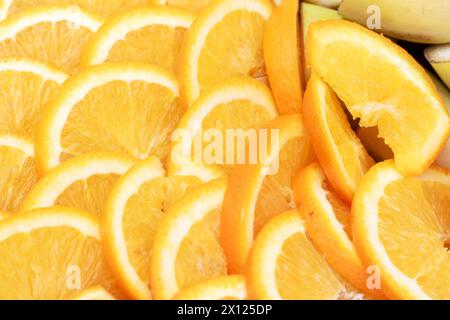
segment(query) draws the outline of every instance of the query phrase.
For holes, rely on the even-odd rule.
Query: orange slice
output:
[[[168,155],[170,145],[169,136],[177,124],[184,110],[178,102],[178,86],[174,77],[162,69],[147,64],[129,63],[109,63],[85,69],[65,82],[56,98],[44,108],[37,134],[37,157],[41,172],[47,172],[61,162],[75,156],[93,151],[106,151],[126,153],[140,159],[145,159],[151,154],[163,159]]]
[[[181,44],[185,34],[195,18],[195,14],[186,10],[165,6],[152,6],[152,7],[129,10],[115,16],[106,22],[91,38],[81,58],[81,65],[85,66],[101,64],[105,62],[124,62],[122,61],[148,63],[160,66],[175,73],[179,57]]]
[[[240,152],[245,163],[246,157],[245,142],[250,140],[251,135],[259,136],[258,128],[268,121],[275,118],[278,114],[272,95],[268,88],[250,77],[240,77],[227,80],[205,91],[186,112],[182,118],[174,134],[169,165],[169,175],[189,175],[194,174],[206,181],[226,175],[239,160]],[[218,150],[208,152],[212,146],[220,142],[223,146]],[[228,133],[232,134],[231,139]],[[239,137],[243,138],[239,141]]]
[[[299,20],[298,16],[299,6],[299,0],[285,0],[274,11],[266,26],[264,36],[264,55],[268,77],[280,114],[289,114],[299,112],[301,108],[304,84],[301,72],[302,69],[300,53]]]
[[[105,263],[103,253],[98,222],[89,214],[78,210],[61,207],[41,209],[22,214],[0,221],[0,254],[2,258],[0,262],[0,298],[10,300],[68,299],[83,290],[95,286],[100,285],[113,294],[119,294],[115,282]]]
[[[135,160],[129,156],[105,152],[93,152],[72,159],[62,164],[51,171],[36,184],[24,200],[21,207],[21,211],[27,211],[39,208],[51,207],[57,205],[81,209],[97,216],[103,214],[106,205],[106,201],[112,189],[118,178],[130,169],[135,164]]]
[[[36,165],[34,155],[34,147],[31,141],[9,134],[0,134],[0,211],[14,213],[18,211],[23,200],[27,195],[38,180]]]
[[[246,1],[224,0],[217,0],[210,6],[202,11],[189,30],[183,45],[181,62],[182,66],[180,79],[183,97],[186,104],[190,105],[200,96],[201,92],[229,78],[241,75],[247,75],[257,78],[265,77],[263,51],[263,41],[264,27],[272,12],[272,4],[267,0],[250,0]]]
[[[420,65],[404,50],[386,38],[357,24],[342,20],[315,22],[309,28],[307,40],[307,54],[313,70],[332,88],[345,104],[354,118],[360,118],[361,127],[378,127],[380,135],[394,152],[396,168],[405,175],[418,175],[424,172],[436,159],[450,136],[449,116],[444,106],[443,101],[431,79]]]
[[[151,4],[162,4],[163,0],[113,0],[115,1],[107,0],[3,0],[0,6],[0,18],[3,19],[8,15],[12,15],[25,10],[32,8],[51,5],[78,6],[89,12],[106,18],[117,12],[127,10],[136,6],[139,6]]]
[[[114,300],[116,299],[101,286],[96,286],[91,288],[90,288],[83,291],[78,295],[72,298],[72,300]]]
[[[154,242],[151,265],[151,286],[155,299],[171,299],[181,290],[206,280],[227,275],[227,264],[224,253],[219,242],[220,214],[227,183],[226,179],[218,179],[194,189],[172,205],[158,228]]]
[[[366,265],[375,266],[381,274],[383,290],[392,299],[431,299],[446,300],[450,299],[450,275],[448,271],[450,267],[449,237],[450,231],[450,171],[434,167],[417,177],[405,177],[397,171],[393,160],[388,160],[373,167],[363,179],[356,193],[352,208],[354,241],[361,257]]]
[[[232,276],[228,276],[211,279],[195,285],[183,290],[175,296],[174,300],[243,300],[247,297],[245,277],[238,275],[234,275]]]
[[[297,211],[293,210],[282,214],[272,219],[261,231],[256,239],[249,258],[249,262],[246,274],[250,299],[278,300],[282,299],[291,300],[329,300],[339,298],[345,291],[345,286],[329,266],[323,257],[315,248],[307,237],[305,227]]]
[[[2,94],[0,97],[0,131],[2,131],[21,136],[33,141],[35,137],[35,129],[43,107],[49,100],[53,98],[61,84],[67,79],[68,75],[52,66],[29,59],[25,58],[4,58],[0,60],[0,90]]]
[[[360,291],[365,293],[372,297],[385,298],[380,288],[372,287],[368,278],[369,274],[360,259],[352,242],[352,234],[350,218],[351,209],[349,204],[340,199],[332,187],[318,163],[313,163],[298,174],[293,183],[293,188],[300,215],[304,220],[306,229],[309,237],[313,243],[321,252],[329,264],[349,283]]]
[[[78,70],[80,58],[80,54],[92,34],[99,28],[102,23],[98,18],[74,6],[53,6],[49,7],[40,7],[24,11],[16,15],[12,16],[0,23],[0,57],[25,57],[49,63],[71,74]]]
[[[218,0],[163,0],[166,4],[187,9],[198,12],[204,9],[210,5],[212,3]]]
[[[318,159],[333,189],[346,201],[351,202],[358,184],[361,179],[374,163],[374,162],[352,129],[344,111],[345,106],[343,106],[334,93],[318,76],[313,73],[309,81],[304,100],[303,112],[305,125],[311,137],[312,144]]]
[[[281,116],[262,127],[277,131],[278,141],[268,141],[267,146],[268,150],[266,160],[262,163],[236,166],[231,175],[224,202],[221,226],[221,242],[229,262],[229,272],[234,273],[243,273],[254,238],[265,224],[273,217],[289,209],[295,208],[295,203],[291,186],[292,180],[300,169],[308,165],[314,158],[309,139],[305,129],[300,115]]]
[[[106,208],[105,214],[102,218],[102,230],[106,257],[116,277],[123,289],[131,298],[140,299],[151,299],[150,276],[153,241],[161,221],[172,205],[185,194],[201,182],[198,178],[192,177],[172,176],[166,177],[164,169],[156,157],[151,157],[136,165],[118,180],[110,194]]]

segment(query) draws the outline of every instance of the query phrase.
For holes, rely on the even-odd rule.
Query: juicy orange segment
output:
[[[435,160],[448,139],[450,132],[449,117],[442,100],[433,82],[420,65],[405,51],[384,37],[355,23],[340,20],[313,23],[310,27],[307,38],[307,53],[313,69],[334,91],[342,100],[354,118],[361,118],[360,125],[364,127],[378,126],[380,135],[394,152],[396,166],[401,173],[408,175],[418,175],[424,172]]]
[[[242,300],[246,299],[247,295],[245,277],[238,275],[231,276],[228,276],[211,279],[195,285],[183,290],[175,296],[174,300]]]
[[[261,231],[256,239],[250,255],[246,276],[250,299],[259,299],[276,300],[280,299],[295,300],[336,299],[345,289],[344,285],[306,236],[304,224],[297,211],[293,210],[282,214],[272,219]]]
[[[85,290],[83,291],[78,295],[72,298],[72,300],[114,300],[116,299],[101,286],[97,286]]]
[[[105,62],[139,62],[152,64],[160,66],[175,73],[179,57],[181,44],[185,34],[195,17],[190,11],[166,6],[151,6],[153,7],[134,9],[115,16],[104,24],[91,38],[81,58],[81,65],[85,66],[101,64]]]
[[[89,12],[106,18],[117,12],[130,9],[136,6],[139,6],[151,4],[162,4],[163,0],[113,0],[115,1],[107,0],[3,0],[0,6],[0,18],[2,19],[8,15],[16,14],[25,10],[41,6],[56,5],[71,6],[78,6]]]
[[[131,297],[137,299],[151,299],[150,274],[154,238],[161,221],[172,205],[185,194],[202,181],[197,178],[188,176],[172,176],[166,177],[164,169],[156,157],[151,157],[136,165],[118,180],[110,194],[105,213],[102,218],[102,231],[106,257],[123,290]]]
[[[151,265],[151,286],[155,299],[171,299],[181,290],[206,280],[227,275],[227,264],[223,250],[219,242],[220,218],[221,208],[227,184],[226,179],[219,179],[193,189],[181,199],[172,205],[159,227],[154,242]]]
[[[151,65],[136,63],[111,63],[87,68],[65,82],[56,98],[44,108],[37,134],[37,156],[41,172],[47,172],[60,163],[75,156],[93,151],[106,151],[130,154],[139,159],[144,159],[153,154],[164,160],[168,154],[170,145],[169,136],[177,124],[184,110],[178,102],[178,87],[176,79],[166,71]]]
[[[287,114],[296,113],[300,111],[302,104],[303,89],[304,85],[303,82],[300,52],[299,23],[298,15],[299,7],[299,0],[285,0],[274,11],[266,26],[264,36],[264,55],[268,77],[280,114]]]
[[[275,131],[279,142],[267,141],[267,157],[264,162],[256,164],[239,165],[234,168],[230,178],[224,202],[221,226],[221,242],[229,262],[229,272],[234,273],[243,273],[254,238],[268,221],[273,217],[289,209],[296,208],[291,187],[292,180],[298,171],[310,163],[315,158],[311,149],[310,141],[305,129],[300,115],[281,116],[262,127]]]
[[[0,23],[0,57],[26,57],[52,64],[65,71],[71,74],[77,71],[79,66],[80,54],[92,34],[99,28],[102,23],[98,18],[76,7],[52,6],[54,7],[40,7],[28,10],[12,16]]]
[[[6,132],[24,137],[32,141],[35,139],[35,128],[39,119],[42,108],[48,101],[54,97],[59,87],[67,78],[67,74],[50,65],[29,59],[25,58],[4,58],[0,60],[0,90],[2,94],[0,97],[0,131]]]
[[[368,274],[360,259],[352,242],[352,234],[350,217],[351,209],[350,205],[340,199],[326,178],[324,173],[318,163],[313,163],[298,174],[293,183],[293,188],[300,215],[305,221],[305,227],[311,240],[314,244],[321,252],[329,264],[349,283],[360,291],[366,293],[370,296],[375,297],[384,298],[381,290],[369,287]]]
[[[94,152],[74,158],[62,164],[51,171],[36,184],[24,200],[21,207],[21,211],[25,211],[57,205],[76,208],[84,210],[94,215],[99,216],[103,214],[106,205],[106,201],[114,185],[120,177],[135,164],[135,160],[129,156],[105,152]]]
[[[357,191],[352,208],[354,240],[359,253],[366,265],[376,266],[381,273],[383,290],[388,296],[394,299],[450,299],[450,277],[448,271],[450,267],[449,237],[450,227],[450,174],[448,170],[434,167],[426,171],[423,175],[413,178],[404,176],[397,171],[392,160],[388,160],[373,167],[363,179]]]
[[[245,145],[240,139],[248,141],[254,132],[257,136],[257,128],[278,115],[272,95],[268,88],[250,77],[241,77],[228,80],[204,92],[186,112],[182,118],[173,136],[173,142],[169,164],[169,175],[190,175],[194,173],[202,179],[206,181],[223,176],[230,172],[239,159],[239,154],[246,154]],[[220,142],[224,145],[220,150],[209,151],[212,146]]]
[[[200,96],[201,92],[229,78],[244,75],[260,78],[265,76],[263,52],[263,36],[265,24],[272,12],[272,4],[267,0],[252,0],[246,1],[224,0],[217,0],[210,6],[202,11],[189,30],[183,45],[181,62],[182,66],[180,79],[183,97],[186,104],[190,105]]]
[[[7,212],[14,213],[18,211],[21,204],[24,199],[38,180],[36,165],[34,154],[34,147],[31,141],[9,134],[0,134],[0,212]]]
[[[61,207],[53,207],[53,208],[41,209],[18,215],[0,222],[0,253],[2,257],[0,261],[0,299],[38,300],[47,299],[67,299],[77,294],[82,290],[99,285],[115,295],[119,293],[116,286],[115,281],[105,263],[103,255],[98,222],[89,214],[78,210]],[[26,256],[28,263],[23,262]]]
[[[344,200],[351,202],[353,198],[356,188],[360,180],[375,162],[369,155],[360,141],[353,131],[348,121],[343,108],[345,108],[330,88],[318,76],[313,73],[309,81],[304,100],[303,112],[305,125],[310,133],[312,144],[318,159],[331,185]]]

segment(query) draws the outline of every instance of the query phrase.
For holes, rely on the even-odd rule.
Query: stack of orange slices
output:
[[[78,300],[155,299],[204,300],[215,299],[450,299],[450,171],[434,164],[450,139],[449,115],[444,100],[427,73],[406,51],[385,37],[344,19],[312,23],[307,31],[300,28],[298,0],[94,0],[6,0],[0,4],[0,257],[0,299],[74,299]],[[389,161],[370,155],[375,135],[389,147]],[[305,82],[305,64],[312,76]],[[349,121],[358,119],[358,129]]]

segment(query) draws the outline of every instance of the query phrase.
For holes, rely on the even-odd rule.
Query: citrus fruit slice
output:
[[[0,131],[18,135],[34,141],[35,135],[35,128],[39,119],[40,113],[43,107],[56,93],[59,87],[68,77],[65,73],[49,65],[25,58],[4,58],[0,60],[0,91],[3,93],[0,97]]]
[[[0,19],[4,19],[6,16],[15,14],[22,11],[32,8],[51,5],[78,6],[89,12],[100,16],[106,18],[117,12],[118,12],[130,9],[136,6],[141,6],[151,4],[162,4],[163,0],[113,0],[115,1],[107,0],[3,0],[0,6]]]
[[[219,241],[220,217],[222,204],[227,184],[226,178],[216,180],[193,189],[181,199],[172,205],[160,225],[155,237],[151,262],[151,287],[155,299],[171,299],[180,291],[190,286],[212,278],[223,276],[227,275],[227,263]]]
[[[65,7],[63,6],[52,6],[50,7],[40,7],[28,10],[12,16],[0,23],[0,57],[25,57],[49,63],[71,74],[78,70],[80,58],[80,54],[90,37],[100,26],[102,23],[98,18],[74,6]]]
[[[450,221],[450,171],[437,167],[433,167],[420,176],[412,178],[404,176],[397,171],[393,160],[388,160],[375,166],[366,174],[357,190],[352,207],[352,226],[356,247],[365,264],[376,266],[381,272],[383,291],[390,297],[396,299],[450,299],[450,276],[448,272],[450,265],[449,239]]]
[[[257,128],[268,121],[275,118],[278,114],[273,98],[269,89],[257,81],[249,77],[239,77],[227,80],[205,91],[186,112],[179,123],[177,129],[174,133],[169,166],[169,175],[190,175],[197,170],[198,176],[206,181],[226,174],[239,160],[238,155],[245,163],[245,143],[252,134],[258,135]],[[219,150],[211,147],[217,144]]]
[[[310,26],[307,38],[307,54],[313,70],[327,83],[342,100],[354,118],[360,118],[361,127],[378,127],[380,135],[393,151],[397,169],[405,175],[418,175],[425,171],[435,160],[448,139],[450,130],[449,117],[442,100],[433,82],[420,65],[404,50],[386,38],[357,24],[342,20],[316,22]]]
[[[152,6],[152,7],[133,9],[117,15],[106,22],[90,39],[81,57],[81,65],[85,66],[101,64],[105,62],[139,62],[152,64],[160,66],[174,73],[179,59],[181,43],[186,32],[195,18],[195,14],[186,10],[165,6]]]
[[[231,174],[224,202],[221,226],[221,243],[227,255],[230,273],[243,273],[246,265],[248,253],[252,245],[254,237],[258,234],[261,229],[272,217],[289,209],[295,208],[295,203],[291,187],[292,181],[298,171],[312,162],[314,155],[310,145],[310,140],[303,125],[301,115],[290,115],[280,117],[263,126],[269,130],[276,132],[277,139],[266,142],[268,151],[264,161],[258,164],[237,165]]]
[[[374,163],[374,162],[352,129],[343,108],[345,108],[328,85],[313,73],[309,81],[305,95],[303,109],[304,121],[305,125],[309,132],[314,149],[318,159],[331,185],[344,200],[351,202],[358,184],[361,179]]]
[[[351,217],[351,206],[340,198],[332,188],[323,171],[318,163],[313,163],[301,171],[296,177],[293,183],[293,188],[300,215],[304,220],[306,229],[309,237],[313,243],[321,252],[332,268],[336,271],[349,283],[360,291],[374,297],[385,298],[381,290],[371,285],[368,272],[361,261],[352,242]]]
[[[164,0],[166,4],[171,5],[176,7],[185,8],[193,11],[198,12],[204,9],[210,5],[212,3],[218,0]]]
[[[164,159],[169,152],[170,142],[168,137],[176,126],[184,110],[178,102],[178,86],[175,78],[162,69],[147,64],[129,63],[111,63],[87,68],[72,77],[61,86],[58,96],[45,107],[37,132],[37,155],[40,171],[46,172],[61,162],[74,156],[92,151],[109,151],[126,153],[143,160],[152,154]]]
[[[38,181],[38,177],[34,155],[34,148],[33,143],[25,139],[9,134],[0,134],[0,211],[14,213],[18,211],[23,200],[36,182]]]
[[[157,158],[151,157],[136,165],[118,180],[110,194],[105,213],[102,220],[102,230],[106,257],[111,267],[123,289],[131,298],[140,299],[151,299],[150,276],[150,264],[154,237],[161,221],[171,206],[175,202],[195,186],[202,182],[198,178],[192,177],[171,176],[167,177],[161,164]]]
[[[264,27],[272,12],[272,4],[267,0],[250,0],[246,1],[224,0],[218,0],[201,12],[187,33],[182,49],[182,67],[180,71],[180,82],[185,103],[189,106],[198,98],[202,91],[229,78],[241,75],[249,75],[255,78],[265,77],[263,51],[263,41]]]
[[[174,297],[175,300],[242,300],[246,299],[247,295],[245,277],[240,275],[231,275],[233,276],[228,276],[210,279],[183,290]]]
[[[118,293],[114,280],[104,260],[98,223],[92,215],[79,210],[61,207],[52,207],[19,214],[0,222],[0,253],[2,257],[0,261],[0,298],[10,300],[68,299],[84,289],[100,285],[113,294]]]
[[[115,298],[101,286],[97,286],[84,290],[79,294],[71,299],[72,300],[115,300]]]
[[[288,114],[300,112],[304,87],[300,53],[299,20],[298,16],[299,6],[299,0],[285,0],[274,10],[272,15],[268,21],[265,29],[263,45],[266,68],[271,88],[273,92],[280,114]]]
[[[336,299],[346,290],[343,283],[329,266],[323,257],[315,248],[307,237],[304,224],[297,211],[293,210],[282,214],[272,219],[261,231],[255,240],[250,256],[246,275],[247,279],[247,288],[250,299],[277,300],[281,299],[292,300],[303,300]]]
[[[68,161],[55,168],[42,178],[33,188],[23,202],[21,207],[21,211],[27,211],[39,208],[51,207],[57,205],[81,209],[97,216],[102,215],[106,205],[106,201],[110,193],[112,188],[120,176],[126,172],[135,164],[135,160],[129,156],[106,152],[95,152],[79,156]]]

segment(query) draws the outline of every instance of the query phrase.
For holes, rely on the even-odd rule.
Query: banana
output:
[[[376,28],[375,30],[391,37],[412,42],[431,44],[439,44],[450,43],[450,0],[343,0],[339,8],[339,13],[348,19],[357,22],[371,28],[373,20],[379,18],[379,25],[375,24]]]
[[[320,6],[307,3],[303,2],[301,5],[301,24],[303,40],[304,44],[305,44],[307,37],[307,32],[309,27],[311,23],[318,21],[327,20],[333,20],[342,19],[342,16],[339,15],[336,10],[331,9]],[[304,66],[305,75],[305,79],[308,80],[311,73],[311,69],[308,61],[305,61]],[[306,52],[303,52],[303,57],[307,57]],[[303,50],[306,50],[306,45],[303,45]]]
[[[342,1],[343,0],[303,0],[309,3],[334,9],[338,7]]]
[[[447,86],[450,90],[450,44],[445,44],[447,45],[442,45],[432,46],[425,49],[425,56],[442,80]]]

